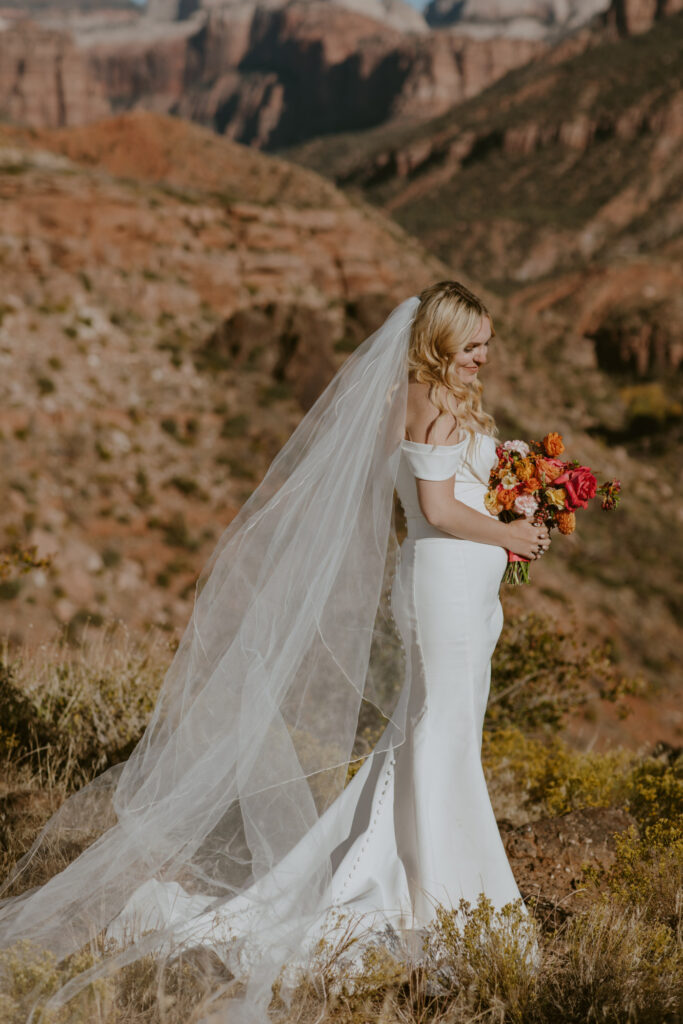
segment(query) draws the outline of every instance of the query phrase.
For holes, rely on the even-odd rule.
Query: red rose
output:
[[[597,485],[596,479],[587,466],[580,466],[569,470],[554,479],[553,486],[564,486],[567,494],[566,508],[571,511],[575,511],[578,507],[587,508],[587,500],[595,496]]]

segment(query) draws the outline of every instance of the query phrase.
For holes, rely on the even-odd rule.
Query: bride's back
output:
[[[429,398],[429,384],[409,379],[406,416],[406,439],[417,443],[438,444],[454,444],[462,440],[465,435],[462,430],[458,430],[456,420],[452,413],[445,415],[437,422],[440,411]]]

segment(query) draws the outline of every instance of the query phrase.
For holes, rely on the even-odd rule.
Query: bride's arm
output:
[[[424,517],[436,528],[457,538],[504,547],[526,558],[533,558],[541,535],[543,544],[546,549],[550,542],[547,527],[533,524],[527,519],[519,519],[509,523],[504,523],[491,515],[479,512],[453,496],[454,480],[452,476],[446,480],[416,480],[418,498]]]

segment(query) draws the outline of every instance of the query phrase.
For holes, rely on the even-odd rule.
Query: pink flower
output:
[[[529,453],[529,445],[522,440],[512,440],[504,442],[502,448],[506,451],[515,451],[525,458]]]
[[[538,508],[537,500],[529,493],[523,493],[516,497],[513,507],[514,511],[518,512],[528,518],[532,517]]]

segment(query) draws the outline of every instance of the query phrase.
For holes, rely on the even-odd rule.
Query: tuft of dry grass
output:
[[[0,755],[15,768],[28,763],[40,779],[67,784],[69,789],[78,788],[105,768],[126,758],[143,732],[150,715],[174,646],[151,630],[143,638],[133,637],[124,622],[117,619],[91,631],[86,625],[80,644],[74,648],[63,634],[35,649],[23,648],[10,654],[6,638],[0,650]]]
[[[74,648],[63,633],[35,649],[23,648],[10,654],[6,638],[0,650],[0,873],[3,878],[30,846],[39,830],[70,794],[105,769],[124,760],[140,737],[150,715],[173,649],[166,636],[151,632],[142,638],[133,637],[123,622],[115,621],[100,630],[85,629],[81,645]],[[44,864],[34,864],[30,883],[37,884],[70,861],[79,849],[52,849]],[[89,842],[84,836],[80,848]]]

